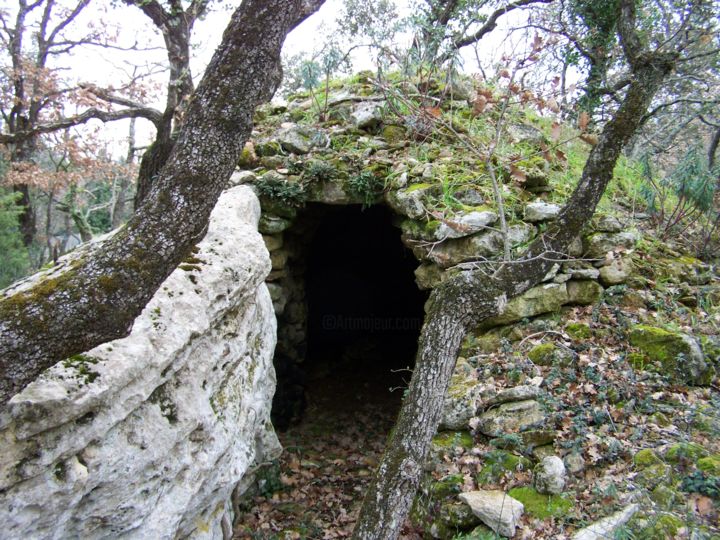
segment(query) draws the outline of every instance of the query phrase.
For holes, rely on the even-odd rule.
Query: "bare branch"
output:
[[[140,108],[126,109],[115,111],[106,111],[95,108],[91,108],[78,115],[64,118],[54,122],[43,124],[38,124],[31,129],[26,131],[21,131],[10,134],[0,134],[0,143],[6,144],[19,142],[39,134],[48,133],[83,124],[93,119],[97,119],[103,122],[107,122],[130,118],[145,118],[155,124],[161,122],[162,116],[157,110],[150,108]]]
[[[497,27],[498,21],[502,16],[516,9],[529,5],[537,3],[551,3],[555,0],[517,0],[503,7],[496,10],[491,14],[481,28],[469,36],[465,36],[454,39],[451,45],[452,49],[456,50],[468,45],[475,43],[491,32]]]

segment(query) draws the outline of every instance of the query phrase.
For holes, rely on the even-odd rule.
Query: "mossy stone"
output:
[[[707,450],[698,444],[691,442],[683,442],[671,446],[667,451],[665,455],[666,460],[672,463],[676,463],[682,459],[686,459],[695,462],[701,458],[708,457],[709,453]]]
[[[443,449],[457,447],[468,449],[473,448],[474,442],[472,435],[466,431],[447,431],[438,433],[432,440],[432,444],[434,447]]]
[[[678,531],[684,524],[682,520],[674,514],[666,513],[655,515],[635,515],[628,524],[628,528],[634,533],[632,537],[636,540],[650,540],[671,539],[676,537]]]
[[[576,340],[587,339],[591,337],[592,333],[589,325],[582,323],[569,323],[565,328],[565,332],[571,337]]]
[[[406,129],[403,127],[395,125],[388,125],[383,128],[382,133],[382,137],[388,144],[393,145],[403,142],[406,138]]]
[[[668,477],[671,473],[671,467],[663,463],[656,463],[658,464],[649,465],[642,468],[636,477],[636,482],[647,489],[651,490],[653,489],[668,479]]]
[[[544,343],[534,346],[528,353],[528,357],[534,364],[542,366],[548,366],[552,364],[554,358],[554,354],[557,348],[554,343]]]
[[[435,498],[445,498],[460,493],[464,480],[463,474],[453,474],[452,475],[448,475],[437,481],[432,483],[429,489],[429,494]]]
[[[560,495],[546,495],[538,493],[534,488],[528,487],[519,487],[509,490],[508,495],[522,503],[527,513],[539,519],[546,519],[550,517],[560,517],[565,515],[570,511],[573,506],[572,501]]]
[[[663,484],[660,484],[652,491],[650,496],[653,501],[661,507],[665,509],[673,509],[680,501],[684,499],[683,495],[671,488]]]
[[[701,470],[713,476],[720,476],[720,454],[715,454],[707,457],[701,458],[697,462],[697,467]]]
[[[262,157],[275,156],[281,152],[281,147],[278,141],[273,140],[273,141],[258,142],[255,146],[255,151],[258,156]]]
[[[646,468],[653,465],[662,464],[663,462],[661,458],[651,449],[644,449],[637,452],[633,458],[633,461],[636,467],[641,468]]]
[[[658,363],[660,371],[681,383],[704,385],[709,384],[714,376],[714,369],[704,361],[702,351],[692,338],[684,334],[646,325],[636,325],[629,334],[629,341],[632,346],[636,347],[654,363]],[[646,369],[650,367],[633,358],[634,368]]]
[[[600,284],[592,280],[571,280],[567,282],[567,293],[570,304],[585,305],[591,305],[597,303],[600,299],[604,290]]]
[[[661,427],[668,427],[671,423],[670,419],[663,413],[658,411],[649,416],[648,419],[651,422]]]
[[[244,169],[248,169],[253,167],[257,164],[258,160],[254,146],[249,140],[244,146],[242,150],[239,158],[237,163],[238,167]]]
[[[495,482],[501,478],[505,473],[525,470],[529,470],[532,464],[529,459],[516,455],[504,450],[493,450],[484,455],[484,465],[477,477],[477,482],[481,485]]]

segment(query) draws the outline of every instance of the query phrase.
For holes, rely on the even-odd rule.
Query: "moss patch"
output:
[[[651,449],[643,449],[636,453],[633,459],[634,464],[639,468],[645,468],[653,465],[662,464],[663,462],[661,458]]]
[[[665,458],[667,461],[675,463],[683,459],[689,460],[694,462],[709,455],[708,451],[698,444],[691,442],[686,443],[678,443],[670,447],[666,453]]]
[[[711,475],[716,476],[720,476],[720,454],[716,454],[697,460],[697,467],[701,470]]]
[[[527,458],[513,454],[504,450],[494,450],[484,455],[484,465],[477,477],[477,482],[481,485],[495,482],[501,478],[505,473],[523,470],[529,470],[531,466],[531,462]]]
[[[436,435],[432,440],[432,445],[435,447],[444,448],[461,447],[467,449],[473,448],[474,442],[472,435],[466,431],[448,432],[442,432]]]
[[[554,357],[554,354],[557,348],[554,343],[545,343],[534,346],[528,353],[528,357],[535,365],[547,366],[551,365]]]
[[[511,489],[508,493],[513,498],[523,503],[526,512],[539,519],[546,519],[550,517],[559,517],[567,514],[573,506],[572,501],[560,495],[547,495],[541,494],[531,487],[520,487]]]
[[[578,340],[583,339],[587,339],[591,337],[592,333],[589,326],[587,324],[579,323],[569,323],[565,328],[566,333],[571,337]]]

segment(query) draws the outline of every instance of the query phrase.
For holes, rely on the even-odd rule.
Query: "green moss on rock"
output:
[[[576,340],[587,339],[591,337],[592,333],[590,328],[587,324],[581,323],[569,323],[565,328],[566,333],[571,337]]]
[[[474,442],[472,435],[466,431],[449,431],[447,432],[439,432],[432,440],[432,445],[437,448],[443,448],[441,449],[456,447],[461,447],[467,449],[473,448]]]
[[[709,384],[714,376],[714,370],[704,362],[700,348],[690,337],[683,334],[647,325],[638,325],[631,330],[629,337],[630,344],[638,349],[648,357],[650,361],[659,366],[660,371],[681,383],[697,384],[701,385]],[[634,359],[634,368],[647,369],[652,366],[645,365],[638,359]]]
[[[698,459],[697,463],[697,467],[701,470],[713,476],[720,476],[720,454],[715,454],[710,456]]]
[[[541,519],[546,519],[550,517],[560,517],[567,514],[573,506],[572,501],[560,495],[546,495],[538,493],[534,488],[528,487],[520,487],[511,489],[508,493],[511,497],[523,503],[526,512],[532,516]]]
[[[525,470],[529,470],[531,466],[530,460],[524,457],[516,455],[504,450],[493,450],[484,455],[484,465],[476,479],[479,485],[497,482],[505,473]]]
[[[672,445],[667,451],[664,458],[671,463],[675,463],[683,459],[695,462],[701,458],[707,457],[709,453],[707,450],[698,444],[691,442],[685,442]]]
[[[654,515],[647,515],[639,514],[632,518],[628,524],[628,528],[632,531],[632,537],[636,540],[651,540],[672,539],[676,537],[679,529],[683,526],[683,521],[674,514],[666,513]]]
[[[395,125],[388,125],[383,128],[382,132],[382,136],[385,141],[389,144],[393,145],[398,144],[402,142],[406,139],[406,130],[404,127]]]
[[[557,348],[554,343],[545,343],[534,346],[528,353],[528,357],[535,365],[548,366],[552,364],[555,352]]]
[[[633,461],[636,467],[641,468],[645,468],[653,465],[662,464],[663,462],[661,458],[651,449],[644,449],[637,452],[634,457]]]
[[[652,491],[650,496],[652,500],[662,508],[667,509],[675,508],[678,503],[684,499],[684,496],[667,485],[660,484]]]

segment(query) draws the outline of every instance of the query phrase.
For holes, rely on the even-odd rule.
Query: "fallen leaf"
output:
[[[523,183],[527,180],[527,176],[523,171],[513,164],[510,164],[510,174],[517,182]]]
[[[551,138],[556,141],[560,139],[561,135],[561,126],[559,122],[553,122],[551,129]]]
[[[579,116],[578,121],[578,126],[581,131],[585,131],[588,127],[590,118],[587,112],[583,111]]]

